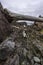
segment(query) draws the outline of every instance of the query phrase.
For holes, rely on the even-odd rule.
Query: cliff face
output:
[[[0,2],[0,42],[4,40],[5,39],[8,34],[9,36],[10,30],[11,32],[11,27],[9,23],[4,14],[4,10]]]

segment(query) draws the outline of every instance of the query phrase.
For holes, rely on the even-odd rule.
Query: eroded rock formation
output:
[[[4,40],[9,34],[11,31],[11,27],[4,13],[4,10],[0,2],[0,42]]]

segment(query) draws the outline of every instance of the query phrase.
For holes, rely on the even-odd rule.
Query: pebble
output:
[[[38,63],[40,63],[40,59],[37,57],[33,57],[34,61]]]

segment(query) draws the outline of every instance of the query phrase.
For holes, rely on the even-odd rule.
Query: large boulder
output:
[[[0,61],[3,61],[7,59],[7,57],[13,54],[15,50],[15,42],[13,42],[12,38],[8,37],[10,38],[8,38],[1,43],[0,46]]]
[[[11,26],[7,20],[4,14],[4,10],[0,2],[0,42],[2,42],[6,37],[7,36],[10,34],[11,30]]]

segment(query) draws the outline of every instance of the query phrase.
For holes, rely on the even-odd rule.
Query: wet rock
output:
[[[40,59],[37,57],[33,57],[34,61],[38,63],[40,63]]]

